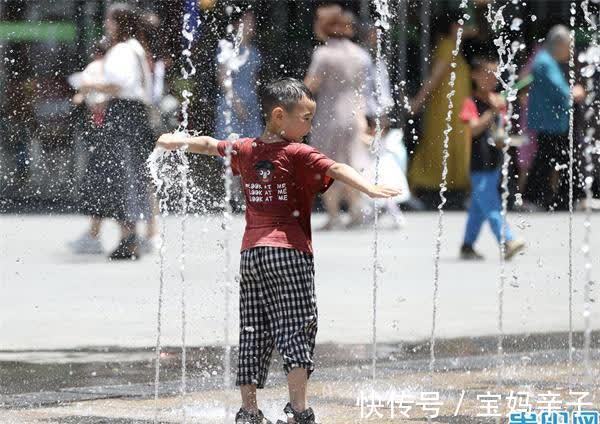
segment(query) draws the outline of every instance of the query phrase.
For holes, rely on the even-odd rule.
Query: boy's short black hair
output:
[[[474,71],[480,70],[483,67],[488,64],[498,64],[498,57],[490,53],[479,53],[472,58],[470,62],[471,70]]]
[[[262,113],[265,122],[269,120],[272,110],[277,107],[281,107],[289,112],[304,96],[310,100],[315,101],[314,97],[311,91],[307,88],[305,84],[294,78],[283,78],[271,82],[262,87],[259,93],[260,97]]]

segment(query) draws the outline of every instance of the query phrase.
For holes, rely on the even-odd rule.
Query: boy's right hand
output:
[[[367,195],[372,198],[389,198],[397,196],[401,194],[401,190],[396,188],[392,188],[387,186],[377,185],[372,185]]]
[[[496,93],[492,93],[490,96],[489,101],[490,99],[490,105],[494,111],[495,113],[501,112],[505,110],[507,105],[506,100],[504,97]]]
[[[586,96],[586,92],[582,85],[578,84],[573,87],[573,96],[574,102],[578,103],[582,103],[585,100]]]
[[[176,150],[181,148],[187,146],[188,142],[188,137],[183,134],[164,133],[160,136],[156,143],[156,147],[162,148],[166,150]]]

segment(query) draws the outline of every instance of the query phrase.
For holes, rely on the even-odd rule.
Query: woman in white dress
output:
[[[104,151],[105,162],[103,164],[104,177],[96,189],[103,194],[97,198],[96,210],[99,218],[115,218],[121,227],[121,239],[117,247],[110,255],[109,259],[136,259],[140,254],[136,232],[136,222],[145,219],[151,212],[149,190],[145,162],[153,147],[153,134],[150,125],[147,105],[150,103],[152,91],[152,78],[144,49],[138,40],[140,29],[140,16],[134,8],[128,5],[117,3],[109,8],[105,24],[106,33],[111,45],[104,58],[104,81],[87,87],[89,89],[105,93],[111,97],[107,105],[104,126],[104,139],[101,147]]]
[[[366,109],[367,105],[364,88],[367,82],[371,60],[368,52],[350,39],[353,35],[353,17],[350,12],[343,12],[341,8],[332,8],[323,18],[319,27],[327,38],[325,44],[315,50],[304,82],[317,97],[317,108],[311,133],[311,144],[334,160],[349,163],[360,168],[356,154],[362,150],[361,139],[366,129]],[[322,229],[333,229],[339,224],[340,205],[343,200],[349,205],[350,219],[350,226],[362,223],[361,198],[353,191],[346,190],[342,185],[338,186],[334,185],[323,198],[329,220]]]

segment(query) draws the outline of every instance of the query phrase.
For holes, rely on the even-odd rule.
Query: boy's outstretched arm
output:
[[[185,149],[192,153],[214,156],[220,156],[217,147],[219,141],[209,136],[188,137],[183,134],[166,133],[160,136],[155,146],[170,150]]]
[[[364,193],[373,198],[388,198],[398,196],[402,192],[398,189],[380,185],[374,185],[369,182],[353,168],[348,165],[341,163],[336,163],[330,167],[326,173],[326,175],[346,184],[351,187]]]

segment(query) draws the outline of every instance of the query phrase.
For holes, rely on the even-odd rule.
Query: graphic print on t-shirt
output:
[[[258,178],[264,183],[269,183],[272,181],[273,177],[274,166],[272,162],[268,160],[261,160],[255,164],[254,168],[257,172]]]
[[[260,183],[246,183],[245,186],[248,192],[248,200],[252,203],[270,203],[275,200],[284,201],[288,201],[288,193],[286,183],[282,183],[272,184],[275,168],[274,164],[268,160],[261,160],[253,166]]]

